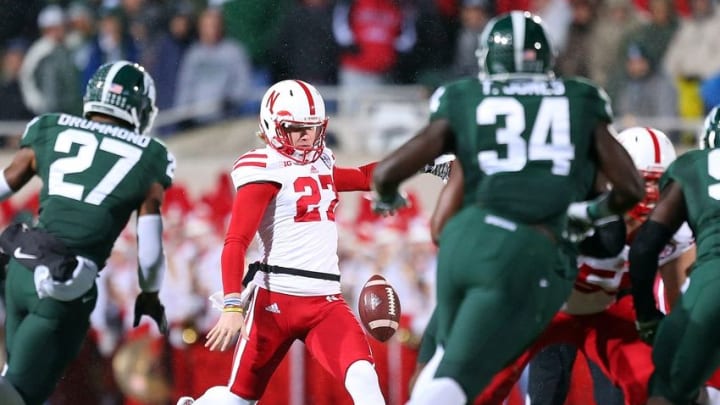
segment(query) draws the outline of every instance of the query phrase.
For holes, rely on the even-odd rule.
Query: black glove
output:
[[[656,310],[654,314],[646,318],[635,320],[636,328],[641,339],[648,344],[651,345],[654,343],[654,339],[660,322],[661,322],[665,315],[661,312]]]
[[[161,334],[166,335],[168,334],[168,326],[164,308],[159,299],[158,292],[141,292],[137,297],[135,302],[133,328],[139,325],[142,315],[148,315],[155,321]]]

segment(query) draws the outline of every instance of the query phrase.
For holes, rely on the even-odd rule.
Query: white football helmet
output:
[[[284,80],[275,84],[268,89],[262,98],[260,113],[260,128],[270,146],[293,161],[303,164],[314,162],[320,157],[325,145],[325,134],[328,118],[325,114],[325,107],[323,99],[318,90],[308,83],[298,80]],[[293,126],[310,127],[317,127],[317,134],[314,144],[310,147],[295,147],[286,128]]]
[[[659,197],[658,181],[667,168],[676,158],[676,153],[672,141],[660,130],[648,127],[632,127],[622,131],[617,135],[617,139],[629,153],[635,165],[645,182],[646,192],[645,198],[630,211],[629,215],[638,220],[644,220],[654,207]]]

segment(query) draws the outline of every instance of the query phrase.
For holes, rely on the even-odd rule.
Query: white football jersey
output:
[[[579,272],[570,296],[561,310],[571,314],[580,315],[597,313],[601,312],[614,303],[619,289],[630,289],[630,279],[628,271],[628,262],[629,246],[626,245],[621,253],[614,258],[601,259],[579,255],[578,260]],[[676,233],[671,241],[660,254],[659,261],[659,267],[677,258],[691,248],[694,244],[694,238],[691,230],[685,222]]]
[[[256,235],[261,262],[271,265],[329,274],[339,275],[337,250],[338,234],[335,218],[335,211],[338,201],[333,175],[335,157],[329,149],[325,148],[320,159],[310,164],[303,165],[297,164],[268,146],[248,152],[238,158],[234,165],[231,176],[236,189],[248,183],[261,182],[278,183],[281,187],[275,199],[268,206],[261,221]],[[257,272],[254,279],[255,284],[272,291],[294,295],[328,295],[340,293],[340,282],[285,274]]]

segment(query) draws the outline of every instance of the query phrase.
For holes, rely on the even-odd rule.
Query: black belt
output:
[[[242,284],[245,286],[252,280],[258,271],[262,271],[266,273],[286,274],[312,278],[340,282],[340,275],[297,269],[271,265],[259,262],[253,262],[248,267],[248,271],[243,280]]]

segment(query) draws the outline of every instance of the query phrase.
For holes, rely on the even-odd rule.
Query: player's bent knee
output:
[[[25,403],[21,396],[10,382],[4,378],[0,376],[0,405],[25,405]]]
[[[209,389],[200,397],[193,402],[193,405],[255,405],[258,400],[250,400],[242,398],[230,391],[228,386],[216,386]]]
[[[374,367],[371,363],[366,360],[360,360],[353,363],[348,367],[345,378],[345,387],[352,398],[355,405],[365,405],[386,404],[380,389],[378,377]]]

